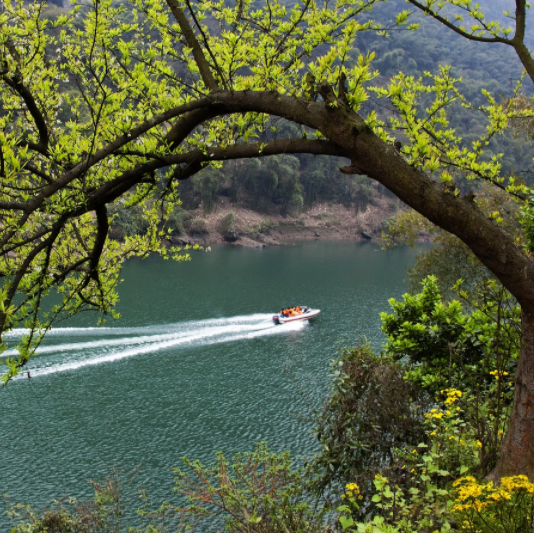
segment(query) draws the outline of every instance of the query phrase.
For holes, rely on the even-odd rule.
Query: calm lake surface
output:
[[[52,331],[29,366],[33,379],[19,379],[0,392],[0,494],[8,493],[9,499],[42,507],[53,499],[71,495],[83,500],[93,494],[88,479],[101,480],[115,471],[126,480],[134,468],[141,466],[131,485],[132,493],[144,488],[155,504],[173,498],[171,466],[180,466],[183,455],[210,463],[217,449],[229,454],[253,449],[256,442],[264,440],[275,450],[289,449],[295,457],[309,455],[317,448],[309,413],[323,403],[329,385],[328,368],[340,347],[354,345],[364,335],[378,350],[382,341],[379,312],[388,310],[387,300],[405,293],[406,266],[413,263],[414,252],[406,248],[381,253],[373,243],[317,242],[261,250],[215,246],[210,253],[195,253],[191,263],[179,264],[155,258],[129,261],[124,268],[118,308],[123,318],[95,329],[96,315],[84,315]],[[298,304],[321,308],[322,314],[311,322],[273,326],[270,318],[280,307]],[[0,530],[6,530],[7,519],[0,517]]]

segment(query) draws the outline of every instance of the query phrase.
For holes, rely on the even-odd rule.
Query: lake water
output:
[[[381,341],[379,312],[388,310],[387,300],[405,293],[406,266],[413,262],[414,252],[406,248],[381,253],[373,243],[317,242],[261,250],[215,246],[210,253],[195,253],[191,263],[179,264],[153,258],[129,261],[124,268],[118,308],[123,318],[95,329],[96,316],[87,314],[52,331],[29,366],[33,380],[19,379],[0,392],[0,494],[8,493],[9,499],[42,507],[55,498],[74,496],[81,500],[93,494],[88,479],[101,480],[115,471],[126,480],[133,469],[140,466],[131,490],[145,489],[154,503],[173,498],[171,466],[179,466],[183,455],[209,463],[218,449],[230,454],[254,448],[256,442],[265,440],[275,451],[289,449],[295,457],[312,454],[316,446],[309,414],[323,403],[328,387],[328,369],[339,348],[353,345],[364,336],[379,350]],[[299,304],[320,308],[323,313],[313,321],[274,326],[270,316],[281,307]],[[6,530],[6,517],[1,517],[0,530]]]

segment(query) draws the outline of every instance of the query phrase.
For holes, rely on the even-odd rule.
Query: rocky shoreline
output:
[[[360,241],[375,240],[379,238],[387,220],[398,212],[398,207],[384,200],[368,206],[365,211],[357,212],[354,209],[335,204],[321,204],[303,212],[297,216],[284,216],[277,214],[263,214],[244,208],[221,204],[214,212],[206,214],[200,209],[190,213],[195,222],[188,231],[169,237],[169,244],[175,245],[198,244],[202,245],[221,244],[260,248],[271,246],[290,244],[297,241],[324,240],[343,240]],[[231,213],[234,230],[230,235],[221,232],[221,223]]]

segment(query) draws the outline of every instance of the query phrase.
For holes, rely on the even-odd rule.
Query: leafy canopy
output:
[[[6,0],[0,18],[0,231],[2,287],[0,293],[0,333],[24,325],[29,331],[18,346],[18,355],[4,360],[8,368],[3,380],[10,380],[26,363],[53,322],[89,308],[112,315],[121,264],[125,258],[155,252],[179,260],[189,260],[188,250],[163,248],[161,241],[167,234],[167,221],[177,203],[177,184],[208,165],[218,168],[224,160],[296,153],[350,156],[348,149],[328,138],[328,123],[320,123],[314,109],[342,110],[355,121],[371,94],[368,85],[378,75],[372,68],[373,54],[362,54],[353,62],[349,53],[361,31],[385,33],[401,26],[413,30],[407,10],[395,16],[390,25],[378,24],[369,13],[378,0],[297,1],[291,8],[276,0],[260,4],[244,0],[231,7],[223,1],[133,0],[123,3],[101,0],[76,5],[68,13],[50,10],[43,1]],[[475,109],[463,98],[447,66],[418,78],[398,74],[387,87],[373,88],[375,96],[389,100],[395,111],[392,119],[371,111],[365,118],[364,127],[389,144],[400,131],[408,138],[402,153],[408,165],[445,182],[448,192],[459,195],[453,177],[456,172],[503,188],[523,203],[525,228],[532,226],[532,191],[513,177],[501,175],[499,157],[485,158],[483,153],[491,138],[504,130],[510,117],[532,117],[532,110],[502,103],[486,92],[487,105]],[[143,210],[145,234],[128,236],[120,243],[107,239],[112,216],[106,207],[122,197],[125,206],[138,206]],[[469,146],[448,125],[446,108],[456,102],[487,118],[487,134]],[[301,125],[287,137],[280,137],[275,116]],[[55,287],[62,303],[43,311],[42,300]],[[532,246],[528,230],[523,244],[528,251]],[[502,219],[497,211],[491,216],[497,226]]]

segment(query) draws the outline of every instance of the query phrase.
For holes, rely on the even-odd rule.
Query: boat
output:
[[[277,325],[291,322],[301,320],[306,320],[314,317],[318,315],[321,311],[317,309],[310,308],[306,306],[295,306],[293,309],[300,307],[302,311],[298,314],[290,316],[283,316],[281,312],[277,314],[272,317],[274,324]]]

